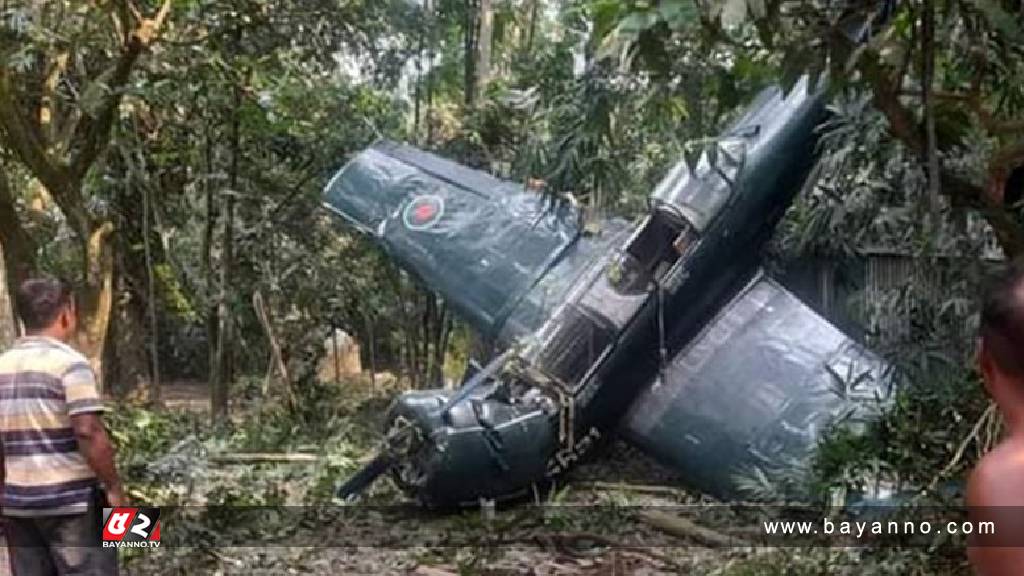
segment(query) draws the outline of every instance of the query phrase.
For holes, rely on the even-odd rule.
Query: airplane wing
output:
[[[526,294],[580,236],[579,213],[573,206],[528,190],[521,185],[505,181],[405,145],[382,141],[355,157],[330,181],[325,192],[325,206],[384,247],[400,267],[417,275],[424,285],[440,294],[467,321],[485,335],[493,338],[506,318]]]
[[[620,432],[629,441],[680,473],[688,482],[706,492],[726,499],[750,495],[743,493],[745,482],[778,479],[777,470],[804,464],[792,461],[795,455],[810,454],[825,429],[834,422],[863,422],[889,399],[892,380],[880,358],[860,346],[771,279],[761,273],[718,312],[704,330],[672,359],[659,378],[641,394],[622,421]]]

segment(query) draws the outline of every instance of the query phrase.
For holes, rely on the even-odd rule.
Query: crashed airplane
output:
[[[650,195],[649,212],[637,225],[615,218],[602,221],[596,232],[584,230],[576,206],[397,143],[381,142],[353,158],[325,187],[325,206],[353,228],[373,238],[399,265],[436,293],[499,352],[490,362],[467,376],[458,391],[420,390],[403,393],[390,407],[381,454],[340,489],[339,496],[350,497],[387,472],[404,491],[426,505],[445,507],[514,496],[560,476],[599,442],[616,434],[682,475],[694,488],[724,499],[742,497],[742,478],[772,473],[808,459],[821,435],[837,420],[860,421],[891,393],[885,363],[812,311],[760,269],[761,250],[814,166],[817,129],[826,117],[824,89],[803,79],[788,92],[769,87],[702,155],[695,167],[681,160]]]

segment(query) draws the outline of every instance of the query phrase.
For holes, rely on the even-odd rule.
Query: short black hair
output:
[[[982,309],[980,326],[981,334],[985,347],[1001,371],[1010,376],[1024,378],[1024,266],[1018,263],[996,281],[989,290]]]
[[[74,301],[72,287],[66,282],[53,278],[33,278],[23,281],[19,286],[15,296],[17,310],[26,331],[31,332],[42,330],[52,325],[62,310]]]

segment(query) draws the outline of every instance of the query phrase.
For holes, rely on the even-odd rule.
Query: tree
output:
[[[102,359],[113,301],[114,262],[110,241],[115,229],[109,214],[89,200],[90,176],[94,167],[101,162],[110,140],[111,130],[138,59],[152,44],[170,12],[171,0],[165,0],[150,18],[133,2],[115,3],[101,7],[80,6],[73,2],[31,3],[16,2],[10,9],[18,16],[19,26],[5,27],[1,33],[5,36],[0,56],[6,63],[0,70],[0,142],[42,186],[42,191],[56,203],[79,244],[81,289],[81,327],[78,345],[89,358],[102,382]],[[14,214],[11,196],[0,197],[1,213]],[[14,226],[14,235],[25,236],[16,218],[4,223]],[[61,28],[62,36],[48,35],[48,27]],[[18,268],[31,268],[33,263],[21,261]],[[14,256],[25,257],[19,246]]]
[[[479,0],[479,29],[477,39],[477,47],[476,82],[477,90],[484,90],[491,77],[492,53],[494,30],[494,8],[491,0]]]
[[[7,172],[4,165],[0,164],[0,244],[5,245],[4,262],[7,274],[8,288],[12,291],[17,285],[19,280],[29,274],[35,267],[36,246],[34,241],[25,231],[21,225],[15,205],[15,195],[10,185]]]
[[[927,184],[912,195],[924,213],[952,215],[967,210],[981,215],[990,226],[1004,253],[1011,258],[1024,257],[1024,221],[1020,209],[1024,179],[1024,86],[1022,75],[1024,28],[1008,3],[990,0],[939,3],[934,1],[810,3],[762,2],[758,0],[719,0],[695,4],[688,0],[666,0],[642,7],[614,1],[618,24],[610,28],[605,40],[630,46],[629,54],[650,69],[658,69],[667,46],[681,36],[699,34],[713,50],[741,47],[763,65],[776,69],[788,89],[803,73],[817,79],[827,72],[834,93],[849,88],[869,91],[874,107],[885,116],[890,134],[917,159]],[[853,22],[878,21],[866,42],[860,42]]]
[[[3,246],[0,242],[0,351],[5,350],[13,341],[16,335],[15,328],[16,323],[9,291],[8,286],[5,262],[3,258]]]
[[[477,83],[479,77],[476,70],[478,59],[477,55],[479,50],[479,0],[463,0],[462,9],[463,58],[464,94],[464,103],[468,106],[473,105],[477,97]]]

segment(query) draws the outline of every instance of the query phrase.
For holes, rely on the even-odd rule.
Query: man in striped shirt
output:
[[[11,552],[14,575],[113,575],[117,573],[116,549],[101,547],[102,485],[110,506],[124,505],[123,489],[114,464],[114,450],[100,416],[104,409],[93,372],[87,360],[67,344],[76,331],[77,315],[72,290],[63,282],[51,279],[30,279],[21,284],[15,298],[18,312],[27,334],[0,357],[0,442],[3,460],[2,510]]]

